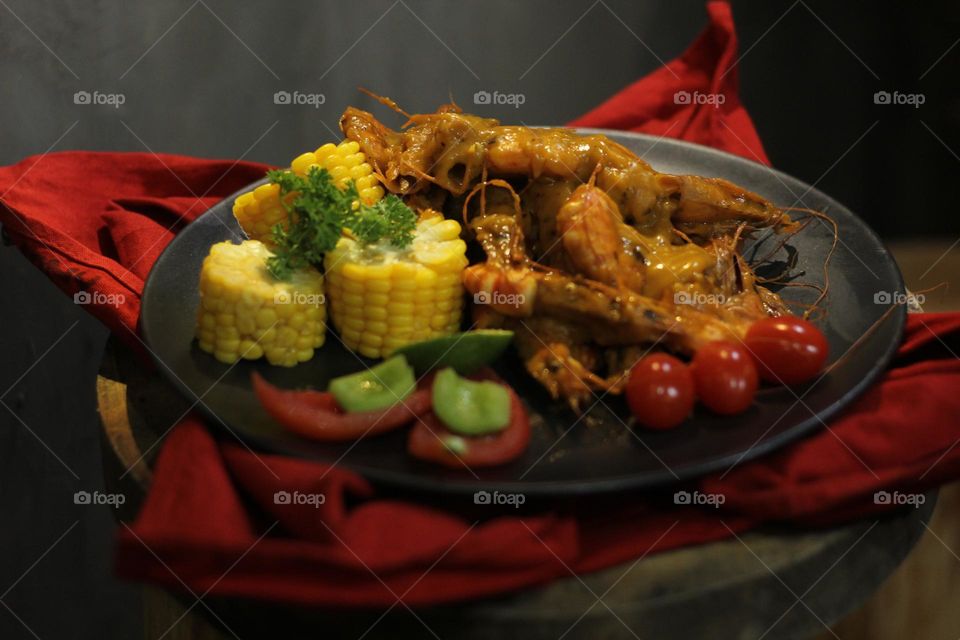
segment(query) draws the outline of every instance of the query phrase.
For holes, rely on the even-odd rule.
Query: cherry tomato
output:
[[[747,332],[744,342],[756,362],[759,375],[763,380],[774,383],[792,385],[807,381],[815,377],[821,370],[828,356],[828,343],[822,332],[810,322],[793,316],[766,318],[755,322]]]
[[[758,384],[758,375],[757,368],[746,348],[741,345],[726,341],[715,341],[702,346],[696,353],[691,365],[696,394],[701,403],[713,412],[723,415],[732,415],[744,412],[752,403]]]
[[[689,368],[677,358],[666,354],[659,353],[645,356],[632,368],[625,390],[628,404],[638,423],[652,429],[663,430],[672,428],[680,424],[690,413],[694,404],[694,382]]]

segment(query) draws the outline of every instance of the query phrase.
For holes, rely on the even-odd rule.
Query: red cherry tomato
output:
[[[626,398],[629,406],[638,423],[652,429],[663,430],[672,428],[680,424],[690,413],[694,404],[694,384],[690,370],[683,362],[670,355],[659,353],[643,357],[632,369],[626,387]]]
[[[758,384],[757,368],[746,348],[741,345],[726,341],[715,341],[705,345],[697,351],[691,365],[696,394],[701,403],[713,412],[723,415],[732,415],[744,412],[752,403]]]
[[[821,370],[828,356],[828,343],[822,332],[810,322],[793,316],[766,318],[755,322],[747,332],[744,342],[756,362],[759,375],[763,380],[774,383],[792,385],[807,381],[815,377]]]

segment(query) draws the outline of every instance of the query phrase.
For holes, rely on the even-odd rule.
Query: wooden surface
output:
[[[960,284],[956,278],[960,273],[960,239],[947,237],[941,240],[927,239],[901,240],[887,244],[899,265],[908,289],[915,293],[924,295],[923,309],[929,312],[960,311]]]
[[[937,505],[928,526],[913,552],[865,605],[833,629],[842,640],[902,640],[908,638],[923,640],[956,640],[960,635],[960,610],[956,606],[960,593],[960,560],[957,556],[960,544],[960,484],[954,483],[940,490]],[[834,637],[825,633],[823,640]]]

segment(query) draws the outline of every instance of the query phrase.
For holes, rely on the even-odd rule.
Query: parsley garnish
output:
[[[268,269],[277,279],[287,279],[293,270],[321,262],[325,253],[333,249],[346,228],[361,244],[371,244],[383,240],[398,248],[405,248],[411,243],[416,224],[416,214],[395,195],[389,195],[373,205],[362,204],[353,180],[342,190],[336,187],[327,169],[312,167],[305,178],[289,171],[277,170],[268,172],[267,178],[280,187],[281,200],[289,214],[290,221],[286,229],[281,225],[273,227],[274,255],[268,261]],[[287,195],[295,194],[288,202]]]

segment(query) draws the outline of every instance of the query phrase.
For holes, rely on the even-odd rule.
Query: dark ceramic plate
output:
[[[324,389],[329,378],[362,369],[363,362],[330,337],[312,361],[288,370],[245,361],[229,368],[198,350],[193,340],[200,266],[211,244],[242,235],[231,213],[232,197],[225,199],[181,232],[168,246],[149,274],[143,297],[141,323],[143,334],[163,373],[212,420],[256,448],[344,464],[377,482],[404,488],[439,492],[516,491],[531,495],[583,494],[658,485],[719,470],[766,453],[819,428],[865,390],[884,369],[900,341],[905,318],[904,307],[893,309],[882,303],[904,288],[896,263],[876,235],[858,217],[830,197],[789,176],[741,158],[696,145],[622,132],[603,132],[638,153],[662,172],[724,177],[785,206],[804,206],[828,212],[839,225],[840,242],[830,264],[830,291],[822,327],[830,342],[831,362],[842,360],[822,381],[805,387],[765,389],[751,409],[737,417],[719,418],[700,411],[679,428],[666,432],[631,431],[624,426],[628,413],[622,399],[607,396],[578,420],[563,404],[554,402],[526,375],[516,357],[506,357],[497,367],[528,404],[535,431],[528,451],[521,459],[500,468],[470,472],[447,470],[414,460],[405,453],[405,430],[342,446],[320,445],[289,434],[273,423],[258,403],[250,387],[250,372],[259,371],[275,384],[288,388],[309,386]],[[803,281],[819,283],[833,233],[817,221],[792,239],[779,258],[793,252]],[[792,286],[780,292],[791,303],[811,302],[816,293]],[[757,257],[775,242],[758,237]]]

